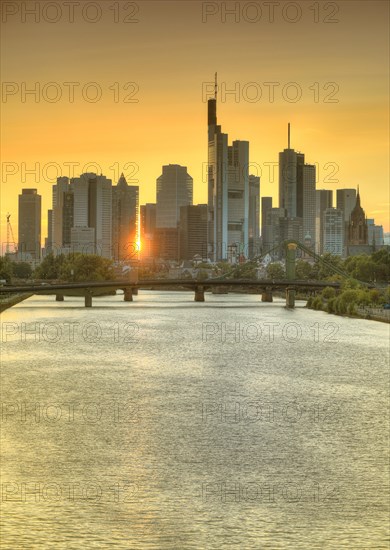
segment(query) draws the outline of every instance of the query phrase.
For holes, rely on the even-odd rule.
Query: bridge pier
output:
[[[273,298],[272,289],[269,287],[265,287],[267,288],[263,290],[262,295],[262,302],[273,302]]]
[[[62,294],[56,294],[56,299],[55,297],[56,301],[60,302],[63,301],[64,301],[64,295]]]
[[[197,302],[203,302],[205,301],[204,288],[203,286],[197,286],[195,289],[195,296],[194,301]]]
[[[286,307],[290,309],[293,309],[295,306],[295,293],[296,293],[295,289],[291,288],[287,287],[289,288],[286,288]]]
[[[138,295],[138,287],[132,287],[132,294],[134,295]]]
[[[92,294],[91,292],[87,292],[85,295],[85,307],[92,307]]]
[[[132,302],[133,300],[133,289],[131,288],[125,288],[124,291],[124,301],[127,302]]]

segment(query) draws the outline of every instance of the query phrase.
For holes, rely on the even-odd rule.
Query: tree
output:
[[[7,256],[1,256],[0,259],[0,279],[4,279],[8,283],[10,282],[13,272],[13,268],[12,263]]]
[[[31,277],[33,271],[30,264],[26,262],[18,262],[13,264],[13,275],[18,278],[23,279],[27,279]]]
[[[334,268],[343,269],[343,263],[340,256],[333,255],[330,253],[326,253],[321,257],[321,261],[318,261],[318,278],[321,280],[334,279],[335,273]]]
[[[96,281],[111,280],[115,278],[115,275],[112,260],[96,255],[87,255],[79,253],[75,253],[65,257],[65,259],[60,268],[59,274],[59,278],[63,280],[80,282],[87,281]]]
[[[310,263],[301,259],[300,259],[296,261],[295,274],[296,272],[296,278],[300,280],[306,280],[311,279],[312,271],[312,267]]]
[[[332,287],[325,287],[322,292],[322,296],[324,299],[329,300],[332,298],[334,298],[336,293],[334,288]]]
[[[275,262],[276,263],[270,263],[267,267],[267,278],[271,279],[280,280],[284,279],[285,277],[285,271],[283,266],[279,263]]]
[[[61,254],[55,257],[53,253],[49,253],[43,260],[37,268],[35,269],[34,276],[39,279],[50,279],[50,280],[59,278],[60,270],[62,266],[65,261],[65,255]]]

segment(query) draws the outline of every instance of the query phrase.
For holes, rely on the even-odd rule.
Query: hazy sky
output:
[[[80,2],[2,2],[2,197],[1,209],[2,243],[5,239],[5,214],[11,212],[15,238],[17,234],[17,199],[22,187],[37,187],[43,198],[42,234],[46,237],[47,209],[51,207],[51,186],[59,175],[79,175],[90,162],[89,171],[101,171],[115,183],[120,173],[124,172],[129,182],[140,185],[140,203],[155,202],[155,184],[163,164],[176,163],[185,165],[194,179],[194,203],[207,202],[206,164],[207,160],[207,106],[202,91],[218,71],[219,88],[218,121],[230,139],[250,140],[251,172],[261,176],[261,195],[277,197],[277,153],[287,146],[287,122],[292,124],[292,147],[305,153],[306,162],[318,164],[317,187],[331,189],[360,186],[362,204],[368,217],[373,217],[389,231],[388,134],[389,125],[388,90],[389,5],[387,1],[275,2],[272,23],[267,2],[212,2],[190,1]],[[24,91],[39,86],[37,97]],[[36,7],[36,14],[25,14],[23,4],[30,10]],[[224,8],[232,10],[236,7],[236,15],[224,14]],[[270,82],[276,83],[272,100]],[[69,100],[73,85],[74,101]],[[235,89],[236,95],[223,93]],[[69,4],[73,5],[73,23]],[[73,174],[68,163],[74,163]]]

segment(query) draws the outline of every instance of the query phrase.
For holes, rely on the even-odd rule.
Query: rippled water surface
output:
[[[206,295],[206,303],[194,303],[192,293],[143,291],[128,304],[119,296],[94,299],[92,309],[85,309],[82,298],[67,298],[60,304],[52,297],[33,297],[2,314],[2,443],[2,549],[89,548],[148,549],[347,549],[388,548],[388,324],[338,317],[298,307],[288,312],[280,299],[269,305],[254,295]]]

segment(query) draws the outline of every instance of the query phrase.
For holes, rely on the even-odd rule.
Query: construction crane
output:
[[[10,242],[12,242],[13,246],[14,252],[17,252],[17,249],[16,244],[14,238],[12,227],[10,220],[11,214],[7,213],[6,217],[7,219],[7,235],[6,250],[6,254],[10,254]],[[12,239],[12,241],[10,241],[10,236]]]

